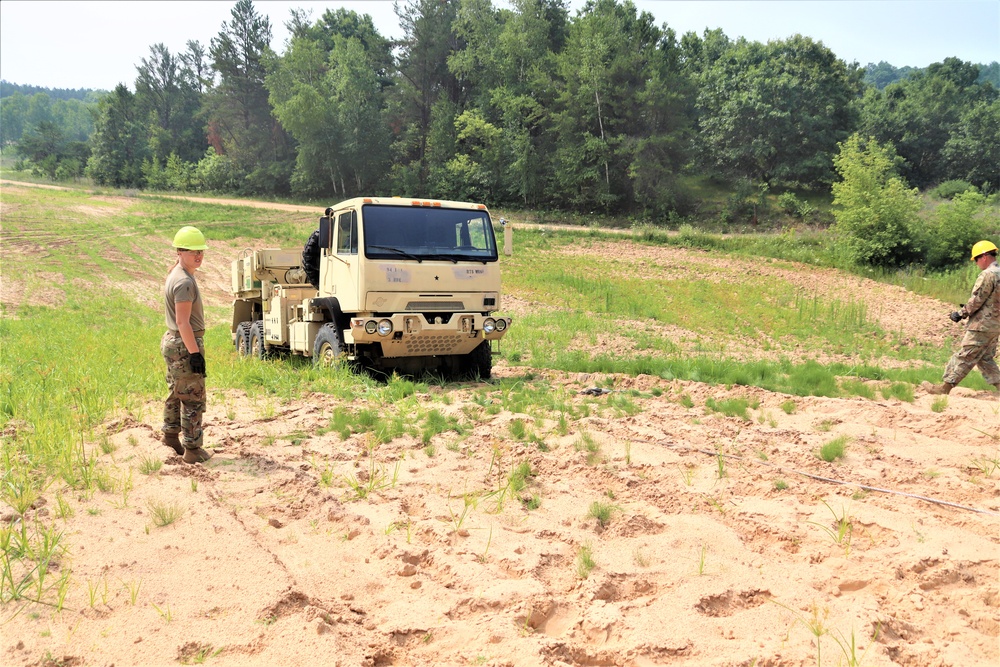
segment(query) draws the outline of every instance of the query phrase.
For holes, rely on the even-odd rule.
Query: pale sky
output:
[[[727,36],[765,42],[799,33],[822,42],[841,59],[863,65],[884,60],[896,66],[924,67],[949,57],[984,64],[1000,60],[1000,0],[634,0],[639,10],[653,13],[658,26],[665,23],[679,35],[720,27]],[[0,77],[10,82],[54,88],[90,88],[110,90],[122,82],[134,90],[135,66],[149,54],[149,46],[162,41],[173,54],[185,51],[187,40],[198,40],[206,47],[230,16],[236,1],[75,1],[3,0],[0,4]],[[284,25],[292,8],[312,9],[312,20],[318,19],[327,8],[343,7],[371,15],[377,29],[386,37],[402,36],[391,0],[339,1],[255,0],[256,9],[270,18],[274,38],[271,46],[280,54],[288,37]],[[586,0],[570,0],[572,16]],[[494,6],[508,6],[501,0],[494,0]]]

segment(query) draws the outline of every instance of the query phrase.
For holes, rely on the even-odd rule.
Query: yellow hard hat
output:
[[[987,240],[983,240],[974,244],[971,251],[971,259],[973,260],[982,255],[991,252],[997,252],[998,248],[995,244]]]
[[[207,248],[205,237],[202,232],[193,226],[185,226],[178,231],[175,235],[172,244],[174,248],[192,250],[206,250]]]

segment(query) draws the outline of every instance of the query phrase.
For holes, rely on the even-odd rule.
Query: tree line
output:
[[[982,67],[952,57],[923,69],[847,64],[821,43],[801,34],[765,43],[729,38],[720,30],[679,35],[627,0],[592,0],[572,18],[563,0],[513,0],[508,8],[496,8],[490,0],[406,0],[395,7],[403,36],[395,41],[380,35],[369,16],[342,9],[328,10],[317,19],[293,9],[287,24],[291,37],[282,54],[270,50],[272,27],[249,0],[237,1],[228,20],[207,46],[191,40],[180,54],[156,43],[139,63],[132,87],[122,83],[93,104],[92,127],[67,107],[18,92],[2,99],[2,144],[16,141],[20,155],[52,176],[86,174],[102,185],[326,199],[376,193],[482,201],[497,205],[635,214],[658,220],[689,213],[696,201],[681,175],[698,174],[724,179],[749,193],[776,186],[828,190],[838,177],[834,161],[850,136],[871,137],[890,152],[896,171],[909,187],[923,188],[957,178],[989,193],[1000,187],[1000,100],[997,63]]]

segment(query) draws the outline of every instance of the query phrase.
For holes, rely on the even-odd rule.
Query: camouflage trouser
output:
[[[165,402],[162,431],[167,434],[183,434],[181,440],[184,447],[190,449],[202,447],[203,441],[202,420],[205,407],[205,376],[192,373],[190,363],[190,356],[181,337],[168,331],[161,340],[161,353],[167,363],[166,379],[170,392]],[[198,346],[204,355],[203,338],[196,338]]]
[[[986,382],[990,384],[1000,384],[1000,368],[994,359],[1000,334],[995,332],[967,331],[961,343],[961,348],[953,354],[946,366],[943,379],[945,383],[956,385],[962,381],[974,367],[978,366]]]

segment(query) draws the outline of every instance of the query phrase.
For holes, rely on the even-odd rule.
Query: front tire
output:
[[[487,380],[491,378],[492,364],[492,353],[489,341],[484,340],[481,344],[465,357],[462,364],[464,372],[469,378],[474,379],[477,377],[482,380]]]
[[[335,324],[327,322],[318,332],[315,339],[313,349],[313,358],[315,364],[324,368],[334,367],[342,363],[343,355],[343,346],[340,333]]]

